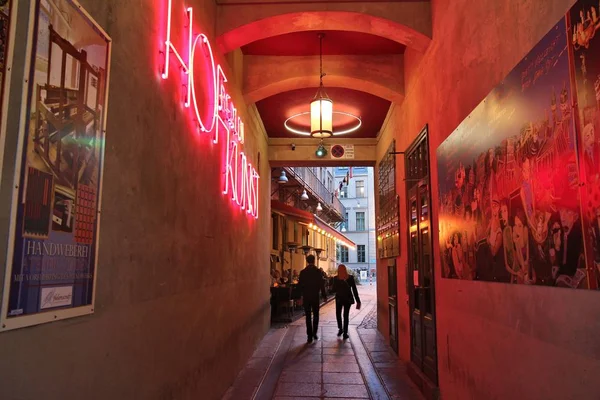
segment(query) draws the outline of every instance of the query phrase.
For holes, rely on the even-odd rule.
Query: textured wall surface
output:
[[[112,38],[113,45],[106,142],[106,150],[95,314],[88,316],[7,332],[0,335],[0,399],[219,399],[231,383],[269,326],[269,269],[267,264],[269,239],[269,175],[266,140],[252,114],[246,113],[240,91],[229,88],[246,122],[245,152],[255,164],[260,151],[260,219],[245,218],[221,193],[221,162],[217,147],[211,144],[208,135],[200,136],[189,130],[189,119],[183,114],[178,99],[180,80],[161,81],[158,77],[157,63],[160,22],[165,22],[160,1],[124,0],[81,0],[82,4]],[[214,0],[187,1],[193,7],[197,26],[213,38],[215,9]]]
[[[600,330],[600,292],[441,279],[437,232],[433,237],[435,263],[439,384],[443,399],[597,399],[600,392],[600,342],[597,334]],[[425,125],[429,123],[433,197],[433,211],[438,207],[435,149],[486,95],[549,30],[566,12],[573,2],[569,0],[446,1],[432,1],[433,43],[424,55],[407,49],[405,63],[407,96],[403,104],[395,109],[383,134],[378,153],[380,157],[393,136],[397,141],[397,149],[404,150]],[[406,252],[406,232],[402,232],[403,254],[399,264],[404,268]],[[401,211],[406,207],[401,186]],[[403,278],[398,281],[399,290],[404,290]],[[407,312],[399,317],[408,322]],[[434,227],[438,224],[434,211]],[[408,335],[401,340],[409,341]]]
[[[327,83],[329,87],[343,87],[372,94],[390,101],[402,101],[404,94],[403,55],[332,55],[327,55]],[[314,86],[315,76],[319,76],[319,56],[245,56],[246,73],[244,85],[244,95],[248,102],[256,102],[273,95],[287,91]]]
[[[229,51],[259,38],[296,31],[300,29],[310,31],[325,30],[354,30],[399,39],[402,43],[422,49],[428,44],[431,32],[430,1],[424,0],[391,3],[376,1],[348,2],[337,1],[317,2],[281,2],[273,0],[251,4],[224,4],[218,11],[217,34],[224,51]],[[393,26],[397,27],[393,32],[389,29]]]

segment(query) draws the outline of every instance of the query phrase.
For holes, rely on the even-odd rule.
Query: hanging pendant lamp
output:
[[[280,184],[284,184],[288,182],[288,179],[286,175],[285,171],[282,170],[281,173],[280,177],[278,179],[278,183]]]
[[[325,33],[319,33],[319,52],[320,68],[319,87],[315,96],[310,104],[310,111],[306,111],[295,114],[287,118],[284,123],[284,127],[290,132],[300,135],[306,136],[310,136],[321,139],[350,133],[359,129],[362,125],[362,121],[360,117],[347,112],[333,110],[333,102],[328,96],[324,88],[323,79],[326,75],[323,71],[323,55],[322,44]],[[343,129],[333,129],[333,115],[343,116],[346,119],[350,118],[356,121],[350,126],[346,125]],[[310,130],[302,124],[293,123],[309,115],[310,117]],[[317,152],[317,157],[323,156]]]
[[[317,36],[319,37],[320,53],[320,83],[319,88],[310,106],[311,136],[318,138],[326,138],[332,136],[333,130],[333,103],[326,93],[323,83],[323,78],[326,74],[323,73],[322,51],[322,43],[324,35],[325,34],[321,33]]]

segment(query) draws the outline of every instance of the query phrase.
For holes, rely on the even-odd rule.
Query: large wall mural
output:
[[[580,0],[571,10],[569,14],[571,33],[571,43],[573,54],[574,71],[576,86],[578,129],[579,157],[582,186],[582,216],[586,238],[586,250],[588,269],[600,276],[600,0]]]
[[[558,23],[437,149],[440,198],[439,236],[443,278],[578,288],[597,288],[600,262],[600,192],[596,193],[600,171],[600,145],[597,137],[599,116],[600,71],[598,38],[592,36],[598,29],[599,3],[595,1],[578,1],[571,13],[571,24],[566,17]],[[585,102],[580,98],[579,114],[573,110],[572,103],[585,92]],[[572,86],[573,72],[577,68],[577,96]],[[586,256],[586,250],[598,260],[596,264]]]

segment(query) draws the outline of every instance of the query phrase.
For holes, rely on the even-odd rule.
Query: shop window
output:
[[[279,216],[277,215],[272,215],[272,249],[276,250],[279,249]]]

